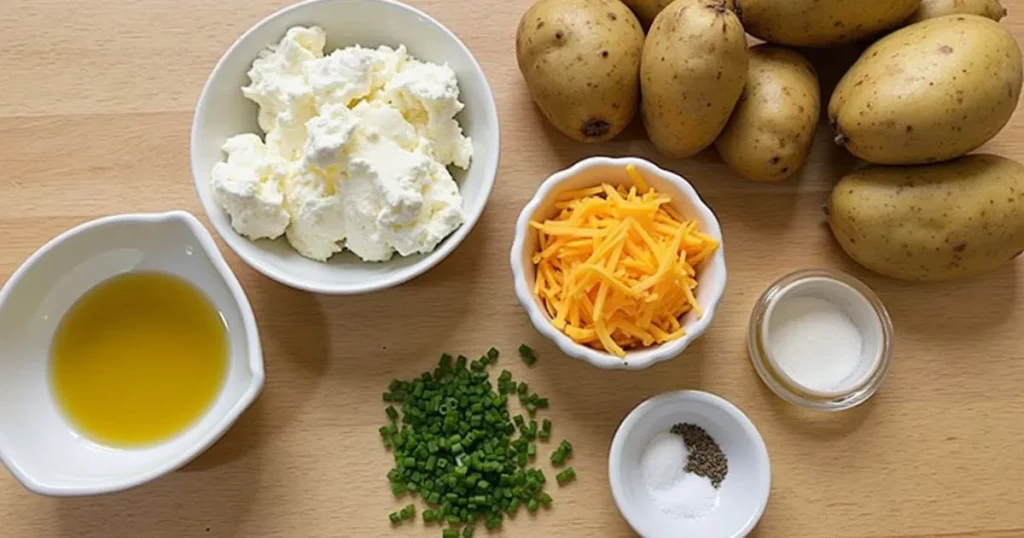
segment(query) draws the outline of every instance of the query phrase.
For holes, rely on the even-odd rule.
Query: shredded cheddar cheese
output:
[[[669,205],[670,199],[649,188],[638,171],[631,165],[626,168],[633,186],[614,186],[607,184],[563,193],[555,203],[556,217],[542,222],[530,222],[538,237],[538,248],[532,259],[536,269],[535,293],[541,301],[555,326],[575,341],[623,357],[627,349],[655,345],[679,338],[685,334],[679,318],[692,310],[698,317],[703,314],[693,294],[697,284],[697,266],[718,248],[717,241],[697,230],[695,221],[686,221]]]

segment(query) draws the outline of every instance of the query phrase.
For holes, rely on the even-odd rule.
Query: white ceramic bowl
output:
[[[753,423],[736,407],[720,397],[702,391],[679,391],[661,394],[642,403],[627,415],[614,435],[609,456],[609,479],[614,499],[622,515],[637,533],[645,538],[676,538],[682,536],[709,538],[742,538],[751,532],[763,515],[770,492],[771,476],[768,452],[763,440]],[[676,423],[691,423],[702,427],[719,445],[728,460],[728,473],[720,485],[718,506],[706,516],[696,519],[678,518],[667,515],[658,509],[645,485],[640,460],[648,441],[661,432],[668,432]]]
[[[481,68],[465,45],[448,29],[421,11],[392,0],[308,0],[282,9],[253,26],[224,54],[208,79],[197,104],[191,132],[191,167],[198,195],[213,227],[231,249],[256,270],[281,283],[304,290],[328,294],[349,294],[369,292],[395,286],[426,272],[450,254],[468,235],[482,214],[495,180],[499,158],[499,123],[493,94]],[[412,56],[425,61],[449,64],[457,75],[464,109],[457,117],[466,134],[472,138],[474,154],[468,171],[451,169],[462,193],[466,222],[429,254],[395,258],[385,263],[367,263],[348,252],[336,255],[327,263],[312,261],[297,254],[284,239],[251,241],[232,230],[229,216],[213,201],[208,179],[214,164],[224,159],[221,147],[228,137],[241,133],[261,133],[257,124],[257,107],[242,95],[240,88],[248,84],[247,73],[253,61],[266,46],[277,43],[289,28],[298,25],[318,25],[327,32],[326,52],[356,44],[371,47],[405,45]]]
[[[213,238],[193,215],[179,211],[161,214],[123,215],[103,218],[77,226],[48,242],[19,267],[0,291],[0,459],[20,482],[35,493],[64,496],[106,493],[136,486],[180,467],[215,442],[256,398],[264,383],[262,352],[254,316],[245,294],[216,247]],[[211,300],[226,322],[230,346],[230,362],[226,380],[215,402],[195,424],[174,438],[154,446],[137,449],[113,449],[93,443],[76,432],[57,407],[50,388],[48,369],[51,338],[67,309],[91,287],[116,275],[134,270],[153,270],[173,274],[195,285]]]
[[[522,211],[516,224],[515,235],[510,257],[516,294],[538,331],[550,339],[568,356],[586,361],[600,368],[640,370],[677,356],[709,328],[725,288],[727,277],[721,229],[715,215],[686,180],[643,159],[625,158],[591,157],[548,177]],[[698,267],[696,298],[705,314],[700,318],[693,312],[686,314],[680,322],[687,334],[678,339],[653,347],[627,351],[625,359],[577,343],[553,326],[545,309],[534,293],[535,273],[532,257],[537,249],[537,234],[530,228],[529,221],[549,219],[555,213],[554,204],[561,192],[598,185],[604,182],[617,184],[630,182],[625,170],[628,164],[633,164],[652,188],[671,197],[673,207],[686,219],[696,220],[700,231],[719,241],[720,245],[713,255]]]

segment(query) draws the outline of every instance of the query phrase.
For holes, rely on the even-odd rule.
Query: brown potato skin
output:
[[[743,0],[743,23],[748,33],[770,43],[804,47],[820,47],[852,42],[878,34],[898,26],[916,10],[922,0]]]
[[[818,77],[812,65],[798,53],[777,46],[759,45],[750,49],[747,83],[727,125],[714,144],[724,162],[743,177],[754,181],[773,182],[785,180],[803,167],[811,148],[820,112],[820,91]]]
[[[922,0],[921,5],[907,21],[906,24],[911,24],[925,20],[955,14],[968,14],[977,15],[989,18],[995,21],[999,21],[1007,15],[1007,10],[1000,4],[999,0]]]
[[[632,9],[644,26],[649,26],[657,15],[673,1],[671,0],[623,0],[626,5]]]
[[[679,158],[692,156],[711,145],[723,129],[740,96],[746,79],[748,63],[746,37],[736,13],[737,7],[733,0],[676,0],[655,18],[645,42],[640,73],[642,97],[642,117],[650,139],[657,149],[667,156]]]
[[[582,142],[603,142],[615,137],[632,121],[637,112],[639,96],[639,69],[644,40],[644,33],[635,15],[620,0],[539,0],[524,13],[516,32],[516,52],[518,64],[534,102],[554,127],[571,139]]]
[[[1010,119],[1018,102],[1024,77],[1019,46],[1013,36],[1000,24],[983,17],[972,15],[954,15],[924,21],[901,29],[881,39],[866,50],[840,81],[830,99],[828,116],[836,132],[836,142],[858,157],[874,164],[919,164],[945,161],[965,154],[977,148],[997,134]]]
[[[1024,165],[997,155],[974,154],[941,164],[904,167],[871,166],[843,177],[832,191],[828,206],[830,226],[839,244],[850,257],[872,271],[895,278],[910,281],[939,281],[971,277],[990,271],[1016,257],[1024,248]]]

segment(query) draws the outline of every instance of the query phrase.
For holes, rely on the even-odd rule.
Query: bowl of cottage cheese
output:
[[[250,28],[221,58],[204,87],[195,112],[191,135],[191,165],[196,189],[210,223],[228,246],[254,269],[286,285],[318,293],[339,294],[365,293],[398,285],[424,273],[451,253],[466,237],[483,212],[496,176],[499,156],[499,127],[494,97],[482,69],[464,44],[448,29],[421,11],[391,0],[313,0],[287,7]]]

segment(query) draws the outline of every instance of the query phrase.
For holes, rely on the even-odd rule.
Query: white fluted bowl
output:
[[[686,180],[643,159],[626,158],[591,157],[548,177],[522,211],[517,221],[510,259],[514,277],[515,292],[537,330],[550,339],[568,356],[585,361],[600,368],[639,370],[680,355],[691,343],[705,332],[713,320],[717,306],[724,292],[727,277],[721,229],[715,215]],[[550,318],[540,301],[534,294],[535,268],[531,258],[537,251],[537,235],[530,227],[530,221],[547,219],[555,215],[554,205],[561,192],[595,186],[605,182],[616,184],[630,182],[625,169],[628,164],[633,164],[651,188],[670,197],[672,206],[686,219],[696,220],[700,231],[717,240],[720,245],[716,252],[697,267],[698,285],[694,296],[705,313],[700,318],[692,311],[679,320],[686,333],[683,337],[655,346],[627,351],[624,359],[577,343],[552,325]]]

